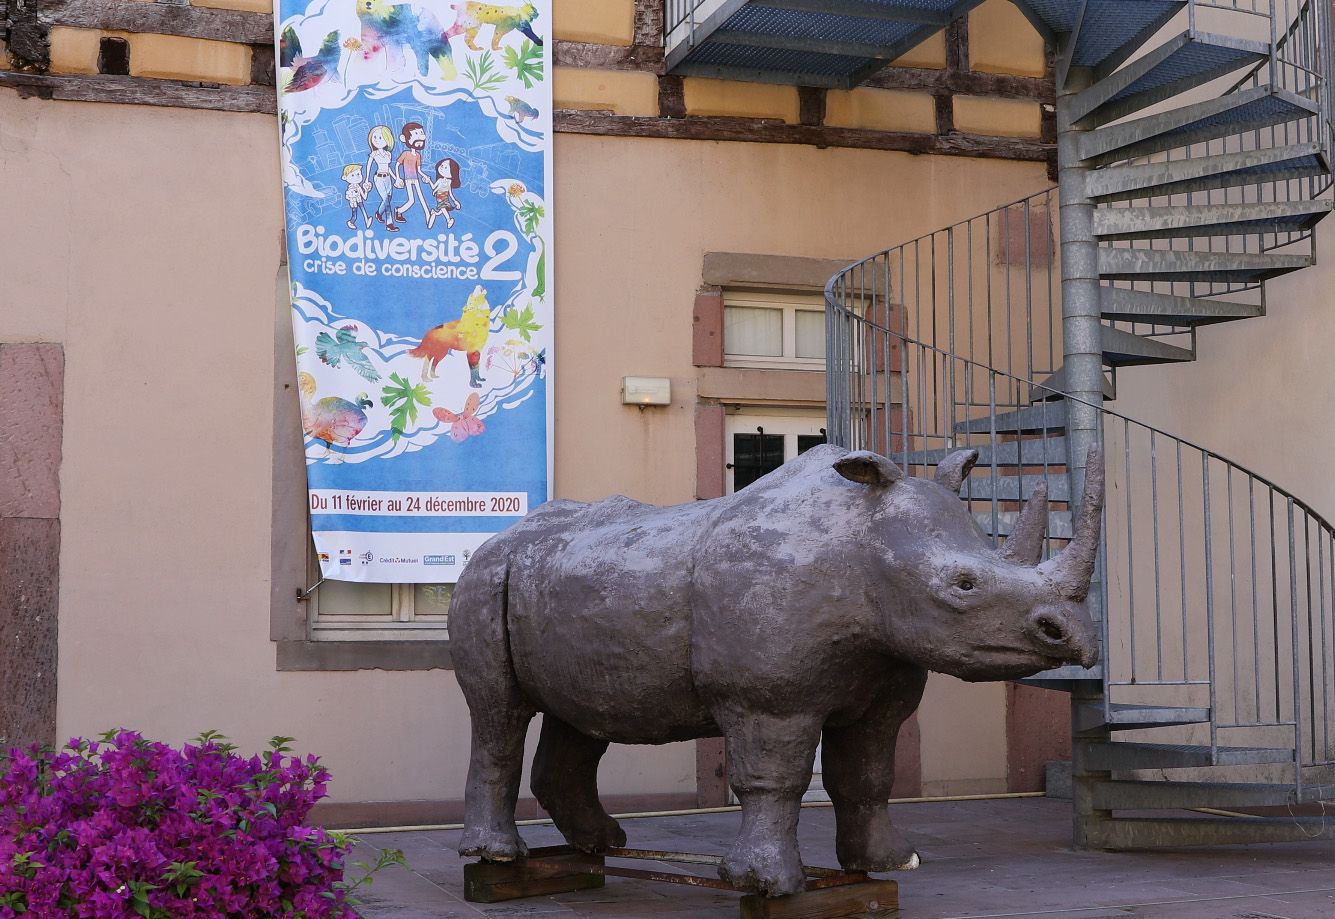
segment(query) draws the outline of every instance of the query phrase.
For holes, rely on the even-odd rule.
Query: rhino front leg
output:
[[[541,733],[533,763],[531,788],[539,803],[551,816],[555,824],[570,845],[582,851],[594,853],[625,845],[626,835],[616,820],[606,813],[598,798],[597,781],[598,764],[609,743],[583,734],[550,713],[544,713]]]
[[[823,781],[833,803],[836,817],[836,854],[843,869],[851,871],[879,871],[911,869],[918,865],[918,856],[912,844],[903,838],[892,825],[887,803],[893,788],[896,737],[903,723],[918,707],[926,680],[926,670],[905,666],[878,697],[862,719],[846,726],[825,729],[822,746]]]
[[[742,806],[742,824],[739,834],[720,865],[720,876],[725,880],[767,896],[781,896],[801,892],[805,884],[796,833],[801,797],[810,783],[815,749],[820,737],[821,718],[810,714],[778,716],[745,712],[718,719],[724,731],[728,759],[729,781]]]

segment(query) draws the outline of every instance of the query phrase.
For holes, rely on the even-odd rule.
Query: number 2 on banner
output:
[[[482,268],[480,276],[483,280],[502,281],[516,281],[522,278],[522,272],[511,270],[497,270],[495,266],[505,262],[518,251],[518,244],[513,234],[507,231],[498,230],[489,235],[485,241],[484,247],[489,258]]]

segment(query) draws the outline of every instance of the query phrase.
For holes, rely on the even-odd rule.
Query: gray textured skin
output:
[[[453,659],[473,720],[462,854],[503,862],[526,853],[514,822],[526,727],[535,712],[544,712],[531,789],[571,845],[590,852],[624,844],[625,834],[598,802],[595,773],[608,742],[650,744],[721,735],[726,738],[730,783],[742,804],[742,829],[720,868],[721,877],[770,896],[794,893],[804,885],[795,833],[801,796],[811,779],[814,752],[823,735],[824,782],[837,812],[837,857],[846,870],[886,870],[917,865],[917,856],[891,825],[888,813],[897,732],[919,702],[929,669],[974,681],[1018,678],[1067,662],[1096,663],[1098,638],[1083,606],[1092,569],[1102,498],[1101,464],[1093,456],[1075,541],[1059,556],[1037,566],[1047,498],[1035,494],[1004,549],[994,550],[956,495],[977,453],[964,450],[940,466],[935,481],[907,478],[885,457],[822,445],[733,495],[664,509],[617,496],[594,504],[553,500],[478,549],[456,588],[450,614]]]

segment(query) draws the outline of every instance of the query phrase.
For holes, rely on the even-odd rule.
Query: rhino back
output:
[[[550,711],[586,733],[619,742],[656,743],[714,733],[713,726],[694,693],[690,671],[690,576],[696,550],[719,510],[712,501],[662,508],[617,497],[575,508],[557,509],[543,517],[531,516],[509,546],[508,630],[514,670],[522,687],[543,711]]]
[[[832,446],[815,449],[742,490],[705,541],[693,577],[694,609],[693,661],[698,685],[710,699],[755,695],[753,702],[785,708],[816,706],[833,712],[849,704],[850,676],[883,658],[879,611],[883,603],[867,569],[876,552],[869,530],[885,495],[843,478],[831,466],[846,451]]]

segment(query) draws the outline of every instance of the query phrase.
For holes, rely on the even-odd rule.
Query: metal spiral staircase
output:
[[[1097,669],[1063,668],[1031,682],[1072,692],[1076,841],[1083,846],[1111,848],[1282,840],[1335,834],[1335,823],[1302,815],[1335,795],[1335,529],[1297,496],[1211,450],[1113,411],[1118,375],[1138,366],[1195,359],[1199,326],[1264,316],[1267,280],[1314,263],[1314,225],[1331,210],[1330,3],[1275,0],[1017,0],[1022,10],[1058,49],[1059,185],[1047,191],[881,253],[842,271],[827,287],[829,434],[835,443],[883,451],[920,474],[960,447],[978,447],[981,457],[962,494],[984,531],[1004,539],[1028,495],[1046,486],[1051,549],[1071,535],[1070,497],[1080,494],[1088,447],[1102,443],[1108,486],[1103,555],[1091,606],[1105,633],[1103,661]],[[920,33],[928,6],[947,16],[969,7],[917,0],[909,25]],[[874,6],[882,19],[897,3],[833,3],[845,15]],[[1271,807],[1279,817],[1220,812]],[[783,54],[811,53],[790,35]]]

